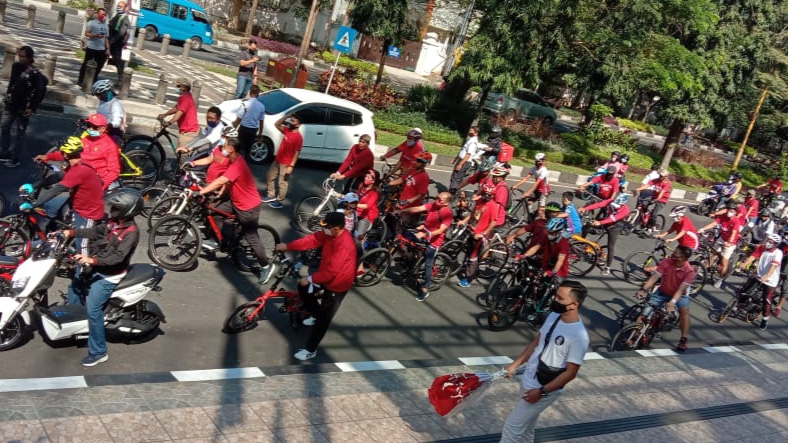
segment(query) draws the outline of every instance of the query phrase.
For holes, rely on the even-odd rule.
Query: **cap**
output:
[[[190,80],[184,77],[180,77],[175,81],[175,85],[178,86],[186,86],[190,88],[191,86],[192,85]]]
[[[615,174],[617,170],[618,169],[614,166],[608,166],[606,170],[607,173],[610,174]]]
[[[330,228],[335,227],[343,227],[345,224],[345,217],[343,213],[337,212],[329,212],[324,218],[321,222],[321,226]]]
[[[665,175],[666,177],[669,173],[669,171],[667,169],[663,168],[659,170],[659,174],[664,177]]]
[[[105,116],[101,114],[95,113],[90,115],[86,121],[89,124],[96,127],[107,126],[107,120]]]
[[[751,196],[755,196],[756,195],[756,191],[752,189],[751,189],[747,191],[747,195]]]

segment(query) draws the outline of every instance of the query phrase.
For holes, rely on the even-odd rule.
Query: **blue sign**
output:
[[[396,58],[400,58],[401,56],[401,52],[399,48],[395,46],[389,46],[388,49],[388,57]]]
[[[337,35],[336,39],[333,45],[334,49],[340,52],[348,54],[351,52],[353,45],[357,32],[355,29],[345,26],[340,26]]]

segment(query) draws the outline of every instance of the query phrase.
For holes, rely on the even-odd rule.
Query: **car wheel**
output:
[[[201,49],[203,45],[203,41],[198,37],[195,36],[191,38],[191,50],[197,51],[201,50]]]
[[[543,125],[549,127],[553,125],[554,121],[555,120],[551,117],[544,117],[542,120]]]
[[[153,26],[149,25],[145,27],[146,34],[145,32],[145,40],[150,41],[154,41],[158,38],[158,34],[157,29]]]
[[[268,138],[264,138],[261,140],[255,141],[252,145],[247,157],[252,164],[262,164],[270,162],[273,158],[274,150],[273,142]]]
[[[517,119],[517,111],[514,109],[509,109],[504,113],[504,117],[506,122],[509,123],[515,122]]]

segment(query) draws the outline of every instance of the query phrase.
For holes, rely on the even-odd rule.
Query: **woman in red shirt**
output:
[[[356,231],[356,238],[362,242],[366,234],[371,228],[375,221],[379,216],[379,212],[378,203],[380,195],[379,189],[380,179],[379,172],[373,169],[369,169],[365,175],[363,181],[358,186],[356,193],[360,199],[357,208],[357,215],[358,221]]]

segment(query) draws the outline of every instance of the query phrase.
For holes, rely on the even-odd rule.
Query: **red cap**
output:
[[[87,122],[91,125],[96,127],[107,126],[108,123],[106,118],[103,114],[93,113],[95,114],[91,114],[87,120]]]

